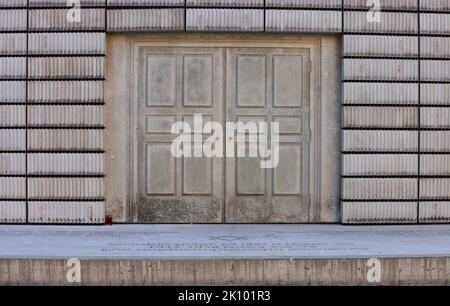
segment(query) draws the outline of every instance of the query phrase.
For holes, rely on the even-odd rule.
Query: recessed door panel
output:
[[[138,162],[136,166],[138,175],[138,221],[153,223],[292,223],[309,222],[309,152],[310,148],[309,117],[310,58],[308,49],[292,48],[204,48],[182,47],[149,47],[139,49],[137,66],[138,132]],[[223,157],[205,157],[203,148],[212,134],[203,130],[205,124],[212,121],[221,123],[224,128],[227,122],[243,125],[230,136],[223,130]],[[191,138],[191,156],[174,157],[170,148],[177,135],[170,134],[174,122],[186,122],[191,128],[190,133],[201,132],[200,139]],[[264,168],[261,162],[273,158],[275,153],[271,145],[271,122],[279,123],[279,161],[274,167]],[[262,156],[260,149],[262,138],[266,139],[271,156]],[[227,139],[234,136],[233,156],[227,156]],[[200,127],[194,125],[194,114],[201,114],[203,122]],[[268,130],[262,130],[261,122],[267,124]],[[195,150],[203,155],[195,156]]]
[[[269,145],[271,141],[270,122],[279,122],[279,163],[272,168],[262,168],[261,162],[264,158],[258,150],[258,157],[239,157],[236,149],[236,157],[226,159],[226,222],[231,223],[291,223],[308,222],[310,201],[309,190],[309,86],[310,64],[309,51],[305,49],[264,48],[228,48],[226,54],[227,72],[226,83],[226,120],[230,122],[266,122],[268,128],[266,138]],[[250,133],[246,133],[245,146],[251,147],[253,140]],[[264,132],[259,129],[259,136]]]
[[[225,221],[222,213],[224,204],[223,193],[223,159],[200,157],[175,157],[171,151],[172,142],[179,135],[171,134],[172,125],[176,122],[187,122],[194,130],[193,119],[195,114],[202,114],[204,123],[211,121],[223,122],[223,57],[221,48],[164,48],[151,47],[140,49],[138,56],[138,76],[137,80],[138,92],[138,135],[137,140],[138,160],[137,164],[138,180],[137,213],[139,222],[160,223],[216,223]],[[192,145],[201,147],[202,143]]]

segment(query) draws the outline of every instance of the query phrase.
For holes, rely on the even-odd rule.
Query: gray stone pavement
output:
[[[2,225],[0,229],[0,259],[21,259],[25,258],[44,259],[63,259],[67,258],[92,259],[310,259],[363,258],[450,257],[450,225],[363,226],[323,225],[124,225],[102,226],[52,226],[26,225]]]

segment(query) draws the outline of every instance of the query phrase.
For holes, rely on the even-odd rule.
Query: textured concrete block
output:
[[[108,15],[107,22],[107,31],[115,32],[136,31],[175,31],[184,30],[184,9],[115,9],[106,11]]]
[[[0,156],[0,174],[5,175],[12,175],[25,174],[26,172],[26,167],[25,169],[26,161],[26,155],[23,153],[1,153]]]
[[[105,206],[104,202],[48,202],[41,201],[37,202],[29,202],[29,222],[33,223],[76,224],[104,224],[105,220]]]
[[[450,152],[450,131],[420,131],[421,139],[420,143],[422,152]]]
[[[403,131],[381,130],[377,131],[367,130],[368,131],[360,130],[343,130],[343,151],[378,151],[401,152],[413,152],[418,150],[418,132],[414,131]]]
[[[342,181],[343,190],[342,199],[353,199],[358,200],[371,199],[369,200],[378,199],[387,199],[397,200],[406,199],[417,199],[417,179],[413,178],[343,178]]]
[[[450,61],[440,60],[434,61],[426,60],[422,60],[420,64],[421,66],[421,81],[430,81],[439,82],[443,81],[445,82],[450,81]]]
[[[59,130],[55,129],[32,129],[28,131],[28,148],[31,150],[54,150],[59,151],[63,150],[80,151],[103,150],[104,146],[103,137],[103,130],[99,129],[95,129],[91,130],[87,129],[63,129]],[[22,143],[26,143],[24,139]]]
[[[28,81],[28,101],[35,102],[46,102],[63,103],[80,102],[84,103],[91,102],[103,102],[103,81]],[[1,97],[1,90],[0,95]]]
[[[21,177],[0,177],[0,198],[9,199],[23,199],[26,197],[25,178]]]
[[[420,159],[420,169],[422,175],[450,175],[450,155],[441,154],[433,155],[425,154],[421,154]]]
[[[420,37],[421,43],[421,57],[444,58],[450,58],[450,37],[435,37],[432,36],[428,37]]]
[[[348,11],[344,13],[344,32],[358,32],[381,33],[392,34],[396,33],[407,34],[412,34],[417,33],[418,25],[417,14],[413,13],[406,13],[384,12],[381,15],[381,22],[369,22],[367,16],[367,12]]]
[[[104,78],[104,57],[45,57],[43,58],[39,57],[37,58],[30,58],[28,66],[28,74],[30,78],[40,79],[51,78],[71,78],[75,79],[84,78]]]
[[[450,223],[450,202],[423,202],[423,201],[419,203],[419,219],[421,223]]]
[[[285,7],[294,8],[331,8],[338,9],[342,7],[342,0],[266,0],[266,7],[273,8],[287,8]]]
[[[344,154],[342,157],[342,171],[343,175],[417,175],[418,171],[418,156],[415,154]]]
[[[418,109],[415,107],[361,107],[345,106],[343,110],[343,120],[344,127],[353,127],[376,128],[386,127],[405,128],[414,128],[418,127]]]
[[[0,57],[0,78],[3,79],[12,79],[25,78],[26,76],[26,58],[24,57]]]
[[[30,7],[68,7],[68,1],[66,0],[29,0],[29,3]],[[81,7],[104,6],[106,2],[106,0],[79,0],[80,4]],[[112,0],[107,0],[110,1]]]
[[[31,199],[62,199],[67,200],[74,199],[96,199],[104,197],[104,178],[28,178],[28,197]]]
[[[32,105],[28,107],[28,122],[30,125],[42,127],[85,127],[102,126],[104,125],[103,114],[103,106],[70,105],[62,106],[63,105],[45,106],[40,106]]]
[[[448,0],[431,0],[433,1],[427,0],[421,0],[420,2],[420,6],[421,10],[427,11],[445,12],[449,12],[450,10],[450,1]]]
[[[418,50],[418,38],[411,36],[389,36],[367,35],[344,35],[343,40],[343,55],[348,56],[372,56],[387,57],[391,56],[412,57],[417,56]]]
[[[0,31],[25,31],[27,28],[27,9],[7,9],[5,10],[0,10]]]
[[[103,31],[105,27],[105,9],[81,9],[81,22],[71,22],[67,17],[68,11],[63,9],[35,9],[29,11],[29,29],[37,31],[47,31],[56,30],[67,31],[90,30],[96,30]]]
[[[450,84],[421,84],[421,104],[439,104],[446,105],[450,104]]]
[[[390,10],[417,10],[417,0],[379,0],[381,10],[389,9]],[[373,6],[372,2],[368,2],[367,0],[344,0],[344,8],[351,9],[367,9],[367,10]]]
[[[28,42],[29,54],[84,54],[82,55],[91,54],[105,54],[105,33],[30,33]]]
[[[26,221],[26,203],[22,201],[0,201],[0,223],[25,223]]]
[[[342,202],[342,222],[348,224],[377,224],[416,223],[417,219],[417,202]]]
[[[0,55],[21,55],[26,54],[26,34],[24,33],[2,33],[4,34],[0,34]]]
[[[419,96],[418,84],[404,83],[343,83],[343,89],[344,103],[349,104],[359,104],[357,103],[366,104],[418,104],[418,94]]]
[[[25,150],[26,148],[26,131],[23,129],[0,129],[0,150],[12,150],[10,151]]]
[[[266,10],[266,31],[273,32],[322,32],[329,33],[340,32],[342,27],[342,13],[339,11],[325,11],[303,10]]]
[[[230,7],[264,7],[264,0],[186,0],[186,3],[187,7],[197,6],[202,7],[206,6],[207,7],[219,7],[223,6]]]
[[[165,6],[184,6],[185,2],[185,0],[108,0],[107,2],[107,6],[110,7],[116,7],[121,6],[125,7],[130,6],[156,6],[160,7]]]
[[[24,81],[1,81],[0,84],[0,103],[6,103],[25,102],[26,100],[26,82]]]
[[[100,175],[104,173],[103,154],[99,153],[34,153],[27,155],[28,161],[28,173],[31,174],[59,175],[63,174],[80,175]],[[2,156],[0,154],[0,161]]]
[[[420,20],[421,24],[420,28],[422,34],[450,34],[450,14],[432,14],[422,13],[420,16]]]
[[[421,107],[421,127],[428,128],[450,128],[450,108],[434,107]]]
[[[253,9],[265,4],[263,0],[233,1],[187,0],[188,6],[226,6],[247,7],[247,9],[188,9],[187,29],[193,31],[262,31],[264,18],[268,24],[266,31],[283,32],[309,32],[332,33],[341,31],[341,11],[303,10],[297,8],[340,8],[340,1],[282,0],[266,0],[269,9],[265,18],[262,10]],[[184,31],[184,9],[148,9],[124,10],[116,8],[108,11],[110,31]],[[28,44],[30,54],[104,54],[104,33],[30,33]],[[103,102],[102,82],[75,81],[45,82],[29,81],[28,102]],[[103,150],[103,130],[74,130],[30,129],[28,133],[29,150]],[[29,78],[78,78],[103,77],[103,58],[89,57],[67,57],[43,58],[29,58]],[[414,60],[355,60],[345,59],[343,75],[346,79],[363,81],[380,80],[408,81],[417,80],[418,63]],[[409,107],[345,107],[343,111],[344,127],[417,127],[418,109]],[[344,103],[417,104],[418,84],[374,84],[369,83],[344,83]],[[363,56],[417,56],[417,38],[409,36],[355,36],[344,36],[344,55]],[[357,154],[344,156],[343,172],[349,175],[409,174],[417,171],[416,154],[371,155]],[[47,126],[75,125],[80,126],[103,125],[102,106],[41,106],[29,105],[28,123]],[[344,132],[343,147],[348,150],[417,151],[417,131],[348,131]],[[89,30],[105,30],[104,9],[83,9],[81,24],[68,24],[65,15],[68,10],[37,9],[30,11],[30,29],[38,31],[64,30],[68,31]],[[417,13],[382,12],[382,23],[368,23],[365,12],[350,12],[346,13],[345,31],[396,34],[415,33],[417,29]],[[36,173],[52,173],[91,174],[104,169],[99,161],[75,159],[74,155],[50,155],[27,161]],[[381,198],[395,198],[406,190],[409,183],[357,183],[353,183],[369,196]],[[450,40],[445,37],[421,37],[422,57],[449,58]],[[450,104],[450,86],[446,84],[421,84],[422,104]],[[423,151],[450,151],[449,131],[421,131],[421,143]],[[421,126],[433,128],[450,127],[450,113],[445,108],[421,107]],[[450,64],[445,61],[430,61],[422,60],[422,81],[450,81]],[[421,18],[423,34],[449,34],[450,24],[447,14],[423,14]],[[0,10],[0,31],[26,30],[26,10]],[[14,55],[26,51],[25,34],[2,33],[0,37],[0,55]],[[23,78],[25,74],[25,58],[0,58],[0,78]],[[0,105],[0,127],[25,124],[23,105]],[[24,82],[0,82],[0,102],[25,102]],[[25,131],[12,129],[0,131],[0,147],[8,150],[25,149]],[[448,161],[445,154],[425,160],[428,155],[422,153],[422,172],[432,174],[448,174]],[[421,190],[426,200],[448,195],[447,181],[427,181]],[[153,0],[143,1],[109,0],[111,6],[161,5],[184,6],[184,0]],[[17,173],[24,170],[19,166],[24,154],[0,155],[0,172]],[[417,0],[380,1],[383,9],[416,9]],[[386,220],[412,220],[406,205],[380,218]],[[422,9],[446,11],[448,1],[420,1]],[[446,213],[439,212],[446,206],[431,206],[424,212],[426,221]],[[63,188],[51,196],[64,195],[70,186],[58,183],[42,183],[39,188]],[[65,6],[65,1],[30,0],[30,6]],[[346,7],[366,9],[366,1],[345,0]],[[82,5],[104,5],[104,0],[83,0]],[[369,212],[376,215],[387,203],[381,203]],[[25,1],[5,1],[0,6],[19,5]],[[62,205],[59,213],[63,215],[72,207]],[[49,212],[51,202],[37,208]],[[289,7],[293,10],[276,10],[277,7]],[[45,192],[39,193],[43,199]]]
[[[0,127],[4,127],[25,126],[25,106],[23,105],[0,105]]]
[[[26,7],[27,5],[27,0],[2,0],[0,3],[0,8],[17,7]]]
[[[248,32],[259,31],[264,31],[264,10],[252,9],[188,9],[186,13],[186,29],[190,31],[244,31]]]
[[[414,60],[402,60],[380,59],[343,59],[343,75],[345,80],[374,80],[381,81],[379,80],[394,81],[416,81],[418,78],[418,63]]]
[[[450,199],[450,178],[420,178],[420,200],[446,199]]]

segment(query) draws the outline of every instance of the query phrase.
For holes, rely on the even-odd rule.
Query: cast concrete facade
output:
[[[330,197],[328,206],[341,208],[341,221],[345,223],[423,223],[446,222],[450,221],[450,137],[448,108],[450,104],[450,69],[448,48],[450,31],[450,0],[415,0],[381,1],[381,22],[369,22],[365,0],[323,1],[297,0],[272,1],[252,0],[245,1],[155,0],[136,1],[114,0],[81,0],[81,23],[67,22],[66,1],[6,0],[0,4],[0,212],[0,223],[103,223],[105,212],[105,169],[103,163],[108,144],[104,143],[105,113],[104,91],[106,33],[193,32],[285,33],[325,35],[332,34],[342,36],[341,163],[341,183],[340,202]],[[128,214],[109,204],[118,220],[126,220]],[[334,74],[338,67],[326,67]],[[324,221],[337,221],[327,217]]]

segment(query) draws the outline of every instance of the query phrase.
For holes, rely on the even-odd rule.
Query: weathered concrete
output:
[[[67,258],[79,258],[81,262],[81,285],[295,285],[367,285],[367,259],[378,258],[381,263],[381,285],[402,285],[425,284],[448,285],[450,281],[450,226],[361,226],[357,227],[334,225],[115,225],[111,227],[39,226],[0,226],[0,285],[72,285],[66,281]]]
[[[340,145],[339,128],[340,71],[339,67],[340,49],[340,40],[337,36],[237,34],[216,34],[157,34],[135,35],[109,35],[107,43],[107,80],[105,84],[106,112],[105,118],[106,128],[105,138],[106,156],[105,164],[106,182],[106,209],[116,222],[134,222],[139,221],[163,223],[186,222],[256,222],[308,222],[312,223],[329,222],[339,222],[339,149]],[[277,209],[285,214],[267,210],[278,218],[263,218],[265,211],[256,208],[250,215],[254,218],[223,218],[217,213],[209,218],[204,218],[192,210],[184,219],[182,209],[173,210],[177,217],[152,218],[156,212],[154,206],[163,206],[153,204],[167,194],[171,201],[184,200],[185,193],[173,195],[174,190],[183,190],[179,185],[184,179],[179,175],[170,175],[178,167],[160,167],[166,172],[144,167],[144,144],[152,142],[137,136],[144,133],[144,125],[150,123],[150,128],[156,129],[153,137],[160,143],[162,133],[155,115],[146,108],[138,107],[144,105],[145,88],[139,89],[139,80],[145,80],[145,75],[139,76],[137,67],[146,67],[145,62],[139,61],[141,51],[174,54],[182,53],[187,47],[189,52],[211,52],[215,54],[218,49],[229,54],[214,59],[213,64],[219,61],[230,62],[228,70],[232,70],[232,50],[239,48],[253,48],[250,52],[283,52],[304,52],[305,68],[311,65],[311,73],[305,76],[305,85],[308,103],[303,106],[305,114],[302,118],[302,135],[310,136],[312,142],[305,141],[303,154],[305,161],[301,161],[302,185],[301,193],[297,190],[284,191],[283,198],[288,194],[302,196],[304,200],[295,199],[295,205],[283,205],[295,209]],[[227,174],[222,183],[221,164],[214,163],[213,181],[204,179],[215,187],[210,191],[206,183],[196,186],[186,186],[191,190],[187,194],[198,203],[207,193],[210,203],[217,201],[231,203],[237,192],[231,188],[236,185],[246,188],[243,183],[236,184],[236,176],[231,175],[235,164],[230,160],[217,162],[226,163]],[[231,77],[227,81],[221,67],[216,65],[216,77],[212,78],[214,102],[212,108],[181,108],[177,111],[192,115],[191,110],[210,116],[216,121],[235,121],[230,114],[234,110],[229,107],[226,114],[222,114],[221,107],[234,105],[234,101],[221,102],[220,94],[225,83],[234,84]],[[150,169],[163,190],[150,190],[149,195],[145,194],[145,179]],[[167,107],[156,115],[174,118],[176,114]],[[160,198],[144,204],[139,199],[156,194]],[[260,202],[249,201],[248,207],[262,206]],[[143,122],[141,114],[147,115],[154,121]],[[221,198],[223,185],[227,191],[226,200]],[[252,115],[267,116],[265,112],[252,111]],[[278,190],[273,185],[265,194]],[[286,175],[285,181],[281,185],[286,186],[290,176]],[[223,216],[233,210],[224,209]],[[292,165],[300,163],[286,159]],[[295,108],[289,108],[292,116]],[[152,133],[146,130],[145,137]],[[153,163],[164,166],[164,162]],[[177,183],[171,184],[175,176]],[[292,211],[301,209],[296,215]],[[228,97],[235,96],[229,91]],[[192,197],[200,192],[200,197]],[[255,174],[248,177],[260,177]],[[276,114],[275,110],[267,112]],[[183,96],[181,91],[177,96]]]
[[[7,285],[186,285],[450,285],[450,258],[394,258],[381,260],[381,268],[382,274],[380,283],[368,283],[366,276],[368,270],[366,259],[326,259],[296,260],[146,260],[81,260],[81,283],[69,283],[66,279],[67,268],[65,260],[50,259],[46,260],[36,259],[0,259],[0,285]]]
[[[357,226],[323,225],[233,225],[125,225],[78,227],[72,226],[0,226],[0,258],[26,259],[31,258],[62,259],[73,257],[84,259],[154,259],[158,260],[195,259],[315,259],[371,258],[450,257],[450,225],[408,226]]]

